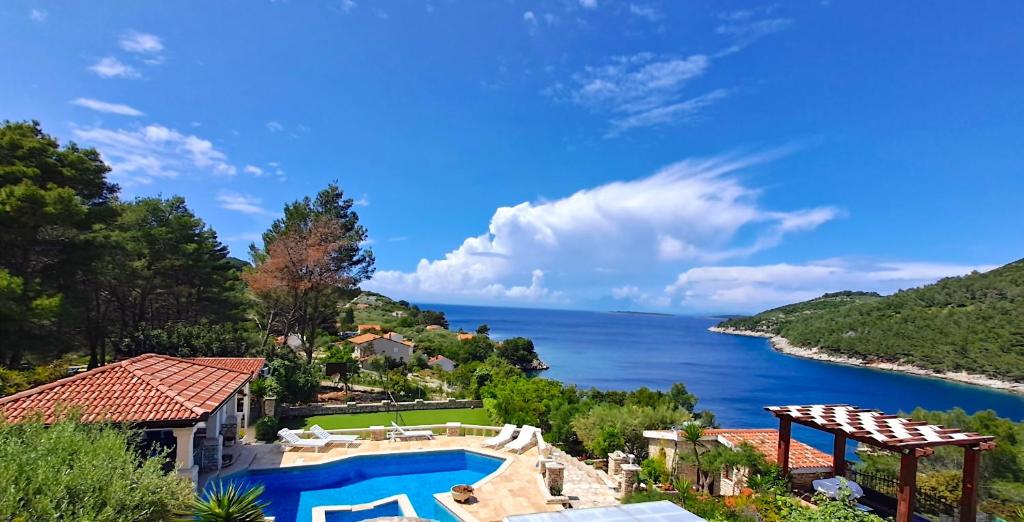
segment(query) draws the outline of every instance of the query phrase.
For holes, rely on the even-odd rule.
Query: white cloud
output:
[[[348,13],[355,9],[359,5],[353,0],[341,0],[338,5],[342,12]]]
[[[104,78],[140,78],[141,76],[137,70],[130,66],[113,57],[108,56],[101,59],[87,69]]]
[[[536,15],[531,11],[528,11],[524,12],[522,17],[525,22],[532,23],[536,23]]]
[[[367,194],[364,193],[360,198],[354,200],[353,205],[360,207],[366,207],[370,206],[370,201]]]
[[[77,98],[69,103],[96,111],[127,116],[142,116],[144,113],[128,105],[115,103],[111,103],[89,98]]]
[[[278,122],[271,120],[273,121],[268,121],[265,125],[268,130],[273,133],[280,132],[284,130],[284,126]]]
[[[262,168],[252,165],[247,165],[242,169],[246,173],[252,174],[258,177],[264,175],[264,171]]]
[[[222,208],[250,215],[273,215],[273,213],[261,206],[262,200],[252,195],[226,191],[223,191],[217,197],[217,201],[220,202]]]
[[[120,47],[127,52],[145,54],[156,54],[162,51],[164,47],[160,38],[156,35],[134,31],[128,31],[123,35],[119,41]]]
[[[685,57],[671,56],[657,56],[652,53],[638,53],[633,55],[614,57],[604,66],[589,66],[573,76],[573,88],[568,88],[560,84],[548,88],[545,92],[559,99],[563,99],[584,107],[597,114],[609,114],[611,127],[606,136],[611,137],[630,129],[660,125],[683,121],[726,96],[728,91],[721,88],[690,99],[683,99],[683,90],[688,82],[705,74],[711,64],[710,58],[702,53]]]
[[[608,183],[551,201],[527,202],[495,210],[486,233],[465,239],[460,246],[436,260],[421,259],[412,273],[380,269],[371,283],[375,288],[417,295],[485,295],[489,288],[511,288],[538,269],[561,288],[605,286],[608,274],[674,271],[667,263],[713,261],[744,256],[777,245],[787,233],[810,229],[813,219],[800,220],[794,216],[816,215],[818,225],[840,212],[830,206],[786,212],[761,208],[757,201],[758,191],[744,186],[734,174],[747,167],[774,159],[779,151],[758,155],[742,156],[728,155],[707,159],[694,159],[673,164],[646,178]],[[552,298],[553,292],[543,293],[539,288],[530,294],[515,294]],[[803,222],[804,229],[787,225],[794,220]]]
[[[692,268],[679,274],[674,282],[665,288],[665,295],[679,298],[681,306],[693,309],[721,311],[756,311],[813,298],[828,292],[847,290],[876,291],[885,294],[898,290],[928,284],[944,277],[967,274],[973,271],[989,271],[996,265],[964,265],[944,263],[912,262],[887,262],[857,263],[839,259],[801,264],[781,264],[746,266],[705,266]]]
[[[48,13],[47,11],[34,8],[30,10],[29,16],[31,20],[41,23],[46,21],[48,17]]]
[[[636,285],[627,285],[611,289],[612,297],[617,300],[628,300],[636,304],[646,308],[664,308],[670,306],[671,302],[671,298],[665,295],[655,295],[642,291]]]
[[[653,22],[661,18],[661,14],[653,7],[631,3],[629,5],[629,11],[632,15],[646,19]]]
[[[726,55],[739,51],[765,36],[781,32],[793,26],[793,20],[788,18],[771,16],[777,6],[773,5],[764,8],[729,11],[719,14],[719,18],[723,20],[722,24],[716,27],[716,33],[730,38],[734,41],[728,48],[718,54],[718,56]]]
[[[594,9],[596,8],[598,4],[597,0],[579,0],[579,5],[587,9]]]
[[[101,127],[79,127],[71,130],[75,139],[87,145],[95,146],[103,155],[112,168],[112,176],[119,182],[130,184],[149,184],[156,178],[175,178],[184,171],[196,169],[219,175],[233,175],[237,173],[236,167],[228,163],[226,154],[213,146],[210,141],[156,124],[132,130],[119,129],[115,130]]]

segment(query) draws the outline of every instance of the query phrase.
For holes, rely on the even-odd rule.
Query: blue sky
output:
[[[1021,258],[1020,195],[1024,189],[1024,39],[1019,38],[1024,5],[1011,2],[803,2],[798,4],[587,0],[509,1],[433,0],[429,2],[339,0],[330,2],[3,2],[0,38],[0,118],[39,120],[55,137],[97,147],[111,164],[125,196],[182,194],[239,257],[288,201],[313,193],[334,179],[356,200],[378,260],[378,275],[367,286],[400,298],[431,302],[688,312],[744,312],[845,288],[891,291]]]

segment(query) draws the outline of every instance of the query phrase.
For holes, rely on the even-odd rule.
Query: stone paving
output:
[[[485,437],[467,436],[451,437],[439,436],[431,440],[381,441],[361,440],[358,445],[350,447],[335,446],[317,453],[308,449],[293,449],[286,451],[277,444],[255,444],[237,445],[230,450],[237,455],[232,466],[221,471],[221,475],[248,468],[256,469],[297,466],[331,461],[351,455],[419,450],[464,448],[509,459],[508,465],[490,480],[478,487],[475,494],[477,501],[466,504],[456,504],[447,493],[439,496],[440,502],[467,522],[499,522],[508,515],[555,511],[563,509],[562,505],[549,503],[551,498],[543,484],[538,465],[540,456],[536,447],[520,455],[504,451],[497,451],[481,447]],[[563,494],[570,497],[572,507],[592,507],[618,504],[614,491],[601,479],[600,472],[568,455],[557,455],[557,460],[566,466]],[[216,475],[203,476],[201,483]]]

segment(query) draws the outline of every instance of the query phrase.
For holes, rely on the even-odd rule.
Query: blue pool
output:
[[[270,503],[266,514],[275,516],[278,522],[311,522],[313,508],[319,506],[364,504],[397,494],[407,495],[418,516],[448,522],[459,522],[433,498],[434,494],[447,492],[455,484],[472,484],[499,469],[504,460],[464,450],[395,453],[383,455],[356,456],[324,464],[242,472],[228,476],[224,480],[245,484],[263,484],[266,489],[261,499]],[[383,513],[367,513],[368,516],[381,516]],[[340,520],[357,520],[338,516]]]

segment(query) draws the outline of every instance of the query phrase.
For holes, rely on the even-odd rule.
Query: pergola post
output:
[[[782,476],[787,476],[789,472],[789,461],[791,441],[791,434],[792,422],[790,418],[786,417],[779,417],[780,424],[779,427],[779,434],[777,450],[777,463],[781,469]]]
[[[846,446],[847,438],[845,433],[835,432],[834,435],[833,460],[833,475],[837,477],[844,477],[846,470]]]
[[[901,455],[899,477],[899,481],[897,493],[897,510],[895,522],[911,522],[913,517],[913,512],[914,496],[916,488],[916,478],[918,459],[916,452],[912,450]]]
[[[964,458],[962,480],[962,489],[960,503],[960,522],[975,522],[977,515],[977,487],[979,480],[979,474],[980,448],[974,447],[964,447]]]

